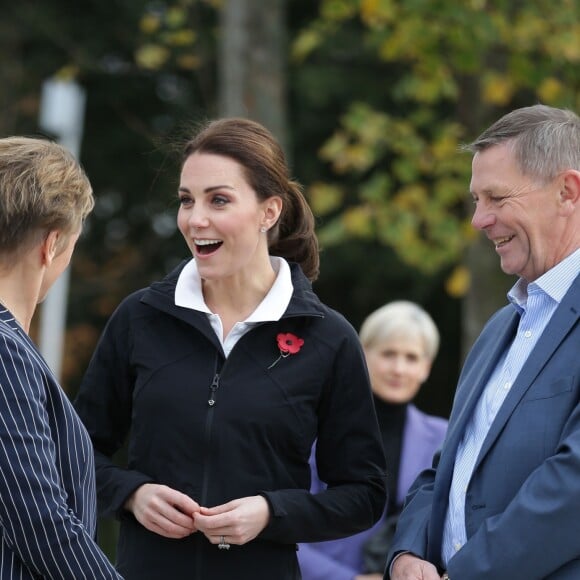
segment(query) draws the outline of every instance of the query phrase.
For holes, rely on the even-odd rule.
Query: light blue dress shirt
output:
[[[518,375],[559,304],[580,271],[580,248],[564,260],[530,284],[520,278],[508,293],[508,298],[521,315],[516,335],[509,349],[499,360],[484,390],[457,450],[453,475],[449,496],[449,503],[443,531],[442,556],[445,566],[467,540],[465,522],[465,498],[477,459],[485,439],[496,416]]]

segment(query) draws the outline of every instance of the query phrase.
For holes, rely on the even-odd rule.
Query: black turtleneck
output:
[[[407,413],[407,404],[392,404],[384,401],[375,396],[374,398],[377,416],[382,438],[387,464],[387,484],[389,496],[387,513],[391,514],[399,510],[401,506],[397,506],[397,486],[401,456],[403,432],[405,425]]]

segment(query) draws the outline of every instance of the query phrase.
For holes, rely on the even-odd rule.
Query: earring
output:
[[[263,233],[265,233],[267,230],[267,228],[263,226],[260,228],[260,232]]]

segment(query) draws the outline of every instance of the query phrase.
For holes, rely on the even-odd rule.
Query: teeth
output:
[[[195,244],[199,246],[205,246],[213,244],[216,244],[221,242],[221,240],[215,240],[202,239],[198,240],[194,240]]]
[[[507,237],[496,239],[494,241],[495,246],[498,246],[503,244],[506,243],[512,239],[513,239],[514,236],[507,236]]]

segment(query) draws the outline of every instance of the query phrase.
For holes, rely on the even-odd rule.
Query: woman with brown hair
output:
[[[356,332],[344,318],[321,303],[310,287],[318,272],[319,262],[313,215],[296,182],[292,181],[281,148],[269,132],[257,122],[236,118],[211,121],[185,147],[179,187],[178,226],[193,256],[163,280],[126,298],[109,321],[84,379],[76,405],[91,434],[95,448],[100,501],[105,511],[122,519],[117,563],[127,579],[299,579],[296,543],[343,537],[371,526],[381,516],[385,502],[384,459],[364,358]],[[310,494],[309,454],[314,439],[318,441],[318,467],[329,488],[316,495]],[[116,466],[111,458],[129,435],[127,466]]]

